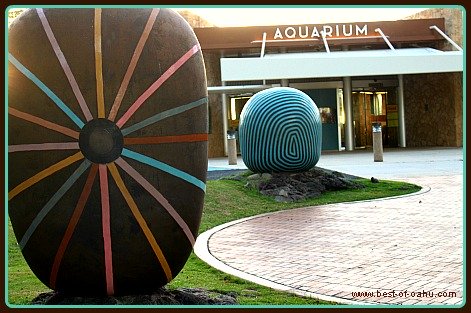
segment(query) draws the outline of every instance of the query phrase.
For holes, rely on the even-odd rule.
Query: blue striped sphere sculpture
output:
[[[240,147],[243,161],[250,170],[257,173],[280,172],[300,172],[308,170],[316,165],[320,158],[322,131],[320,115],[317,106],[310,97],[301,91],[290,87],[276,87],[256,93],[247,103],[241,113],[239,128]]]

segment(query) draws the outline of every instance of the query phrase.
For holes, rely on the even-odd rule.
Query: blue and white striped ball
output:
[[[300,90],[288,87],[275,87],[256,93],[247,103],[241,113],[239,128],[240,147],[243,161],[250,170],[257,173],[272,172],[300,172],[308,170],[315,166],[320,159],[322,131],[320,115],[317,106],[311,98]]]

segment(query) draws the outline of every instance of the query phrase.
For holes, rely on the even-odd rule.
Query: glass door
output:
[[[231,97],[227,108],[228,130],[228,135],[233,135],[236,139],[237,148],[237,152],[240,153],[240,148],[239,143],[238,132],[240,120],[240,115],[243,108],[247,102],[250,98],[250,96],[239,96],[237,97]]]
[[[368,88],[361,88],[363,89],[358,89],[352,92],[353,116],[354,123],[355,145],[358,148],[372,147],[372,131],[373,123],[379,123],[382,125],[382,129],[387,130],[387,116],[388,94],[387,90],[376,90]],[[383,138],[383,145],[386,145],[385,139],[387,138]],[[383,132],[383,137],[385,137],[384,130]]]

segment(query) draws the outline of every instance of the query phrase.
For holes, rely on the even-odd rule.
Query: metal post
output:
[[[457,44],[448,36],[440,29],[435,25],[433,25],[428,28],[433,29],[435,30],[450,43],[459,51],[463,51],[461,47]]]
[[[398,111],[398,133],[399,139],[398,141],[399,147],[406,147],[406,136],[405,121],[404,100],[403,74],[399,74],[398,77]]]
[[[324,45],[327,52],[328,53],[330,53],[330,48],[329,48],[325,34],[324,30],[323,32],[322,30],[321,33]]]
[[[345,121],[345,145],[347,151],[353,151],[354,149],[353,115],[352,98],[352,90],[351,77],[343,77],[343,97],[344,101]]]
[[[261,49],[260,58],[263,58],[265,53],[266,37],[266,36],[267,35],[265,31],[263,34],[262,46]]]
[[[388,39],[385,35],[380,28],[376,28],[375,31],[376,32],[380,33],[380,34],[391,50],[395,50],[395,49],[392,45]]]

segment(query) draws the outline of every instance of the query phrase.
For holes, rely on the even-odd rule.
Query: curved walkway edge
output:
[[[430,176],[403,180],[426,187],[417,193],[396,197],[293,209],[258,215],[220,225],[199,235],[194,250],[199,258],[221,271],[264,286],[309,297],[345,304],[460,305],[463,299],[463,224],[462,175]]]
[[[238,220],[226,223],[211,229],[199,235],[194,246],[194,251],[197,256],[211,266],[223,272],[257,284],[278,290],[294,293],[301,296],[317,298],[317,299],[334,302],[339,302],[347,304],[366,304],[368,303],[353,301],[339,301],[338,298],[326,295],[300,290],[269,280],[263,278],[240,270],[228,265],[211,254],[208,247],[208,242],[213,234],[223,229],[250,219],[264,216],[272,213],[265,214]]]

